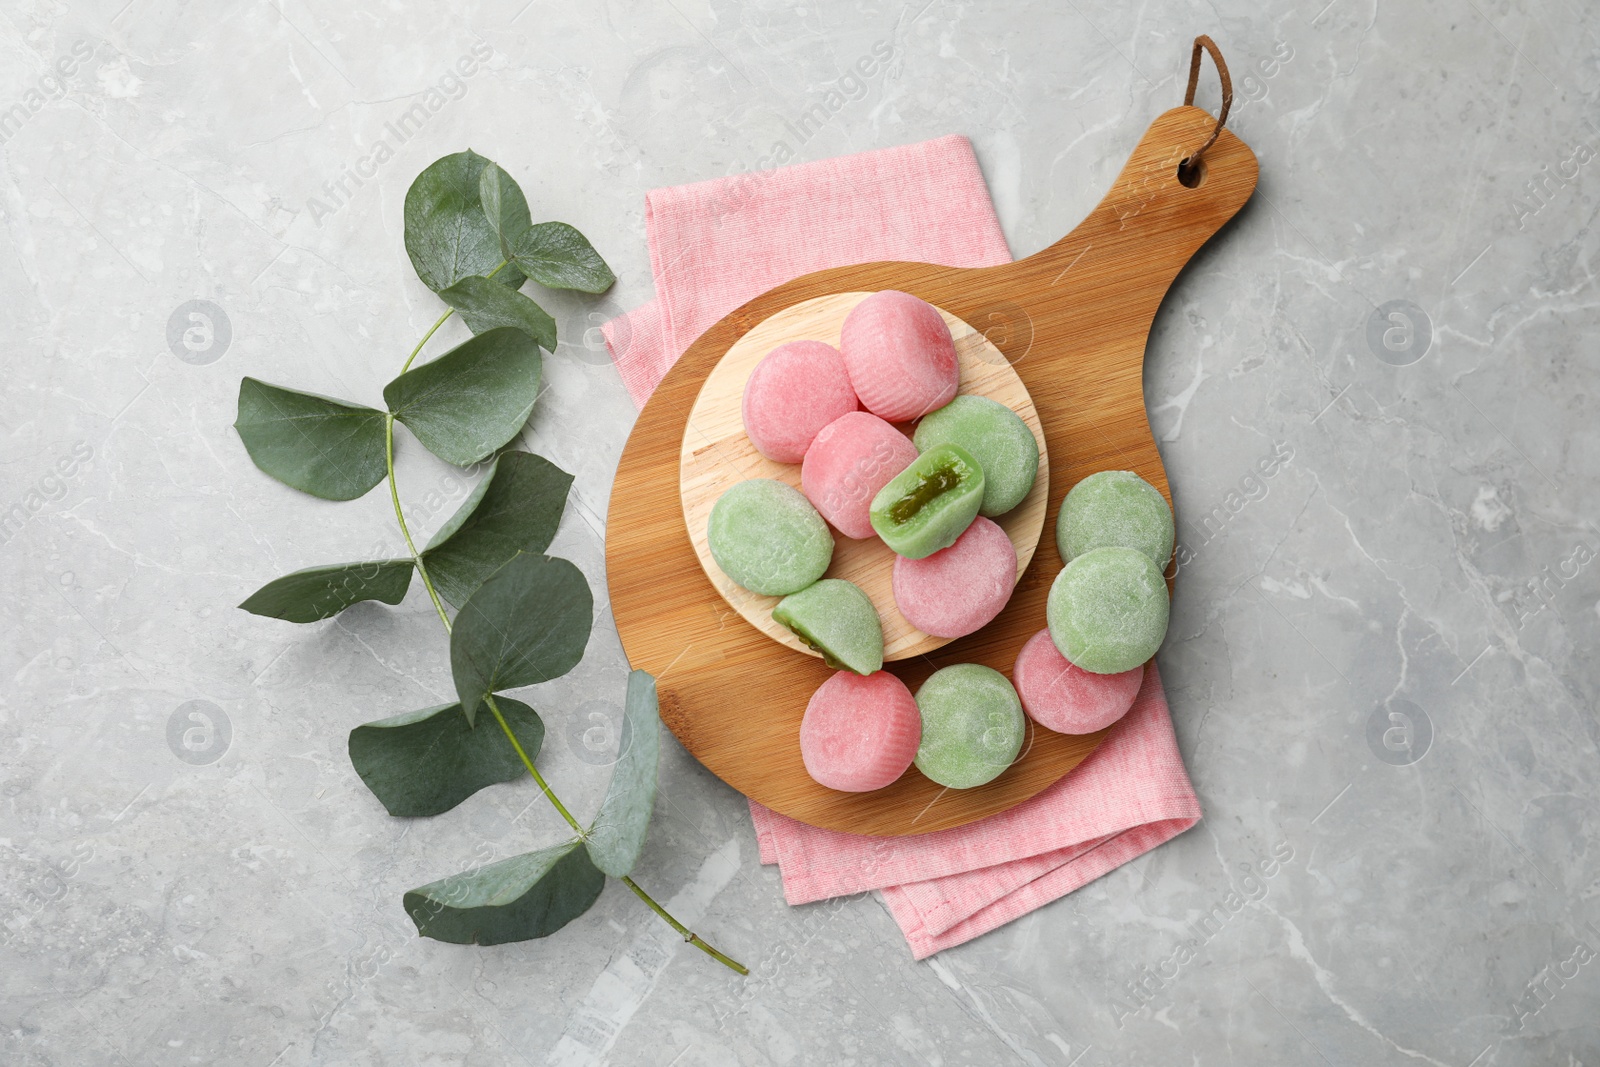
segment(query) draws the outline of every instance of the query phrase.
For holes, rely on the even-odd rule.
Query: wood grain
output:
[[[1008,808],[1054,784],[1092,751],[1103,735],[1071,737],[1033,728],[1020,759],[992,783],[968,791],[943,790],[913,770],[889,787],[867,794],[846,794],[821,788],[805,774],[797,745],[798,726],[809,696],[830,673],[818,659],[795,655],[740,619],[719,597],[697,561],[680,507],[678,469],[683,428],[703,381],[739,337],[786,307],[829,294],[895,288],[912,293],[972,324],[1004,353],[1027,387],[1041,419],[1053,468],[1047,515],[1053,517],[1067,489],[1087,475],[1103,469],[1133,469],[1171,498],[1163,466],[1148,425],[1142,391],[1142,361],[1151,323],[1170,285],[1196,251],[1241,209],[1255,187],[1258,166],[1251,150],[1227,130],[1204,156],[1204,178],[1192,189],[1177,181],[1177,164],[1208,136],[1216,120],[1200,108],[1180,107],[1163,113],[1147,130],[1107,195],[1070,234],[1032,256],[1004,265],[974,269],[901,262],[868,263],[811,273],[753,298],[708,329],[673,366],[644,408],[620,460],[608,514],[607,571],[615,623],[631,665],[657,675],[664,720],[688,750],[729,785],[774,810],[811,824],[865,835],[917,834],[957,826]],[[937,667],[964,662],[984,663],[1009,675],[1017,649],[1044,625],[1045,595],[1060,565],[1054,551],[1038,552],[1004,611],[982,631],[890,667],[914,689]]]
[[[708,376],[690,412],[683,433],[679,472],[684,519],[699,562],[718,593],[750,624],[784,646],[817,658],[821,656],[770,615],[780,598],[755,594],[738,586],[717,566],[707,543],[707,521],[717,499],[735,483],[752,478],[772,478],[800,488],[801,465],[777,463],[761,455],[747,437],[742,420],[742,398],[746,382],[757,364],[778,345],[795,340],[818,340],[837,347],[844,318],[869,292],[856,292],[819,297],[785,308],[751,329],[733,345]],[[1021,380],[999,349],[959,318],[945,311],[961,369],[960,394],[987,396],[1016,412],[1031,429],[1042,453],[1034,488],[1015,509],[996,520],[1012,541],[1018,555],[1018,576],[1025,571],[1040,541],[1047,503],[1049,470],[1045,439],[1036,410]],[[893,552],[878,538],[854,540],[835,532],[835,553],[825,576],[853,581],[871,598],[882,624],[887,662],[931,652],[952,640],[926,634],[908,622],[898,608],[892,590]]]

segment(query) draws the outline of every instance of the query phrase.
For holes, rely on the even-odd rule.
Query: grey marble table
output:
[[[5,296],[0,568],[6,587],[0,732],[0,1060],[7,1064],[1415,1064],[1483,1066],[1600,1063],[1600,832],[1597,828],[1597,381],[1600,16],[1580,2],[959,3],[472,2],[449,5],[16,0],[0,21],[0,279]],[[644,191],[758,165],[781,139],[803,160],[962,132],[973,140],[1014,254],[1029,254],[1073,227],[1106,188],[1148,120],[1180,99],[1190,38],[1213,33],[1233,64],[1240,99],[1230,124],[1261,157],[1260,189],[1233,225],[1190,266],[1159,314],[1146,361],[1146,392],[1189,551],[1160,663],[1205,820],[1177,840],[1007,927],[919,964],[873,895],[791,909],[757,857],[744,801],[668,740],[653,832],[637,876],[753,972],[743,980],[678,942],[619,884],[555,938],[485,951],[416,938],[400,893],[502,848],[553,843],[562,827],[529,783],[496,787],[432,821],[390,820],[354,776],[343,746],[353,724],[446,699],[452,690],[439,625],[421,596],[298,629],[234,609],[262,581],[304,565],[401,551],[383,491],[340,506],[303,498],[254,470],[230,424],[243,374],[372,402],[438,309],[402,254],[401,198],[421,166],[468,145],[506,165],[545,216],[579,224],[621,276],[605,298],[552,300],[564,338],[524,443],[577,474],[573,501],[552,551],[577,560],[601,592],[608,489],[635,413],[594,327],[653,294],[642,228]],[[613,720],[626,665],[604,610],[582,667],[530,695],[552,722],[542,764],[575,809],[594,811],[611,772],[584,732]],[[412,446],[399,464],[412,523],[428,533],[466,496],[467,480]],[[794,120],[833,91],[828,120],[797,135]],[[892,57],[872,78],[843,80],[877,46]]]

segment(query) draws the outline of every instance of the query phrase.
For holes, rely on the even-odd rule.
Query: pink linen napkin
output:
[[[675,360],[709,325],[757,294],[807,272],[845,264],[883,260],[912,260],[955,266],[988,266],[1011,259],[970,144],[964,137],[951,136],[916,144],[652,191],[646,197],[646,229],[657,298],[601,327],[620,374],[636,404],[641,407]],[[778,863],[788,904],[877,889],[919,959],[987,932],[1083,885],[1179,834],[1197,822],[1201,811],[1178,750],[1159,674],[1152,663],[1133,708],[1094,753],[1064,779],[1019,806],[972,824],[914,837],[873,838],[812,827],[749,801],[762,863]]]

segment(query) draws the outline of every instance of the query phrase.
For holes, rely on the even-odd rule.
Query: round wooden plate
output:
[[[773,478],[800,488],[801,465],[775,462],[759,454],[744,431],[741,408],[745,385],[755,366],[776,346],[794,340],[819,340],[837,347],[844,318],[869,293],[853,292],[815,298],[786,308],[755,326],[730,348],[707,377],[687,418],[680,460],[680,491],[687,530],[704,572],[720,595],[747,621],[780,644],[820,659],[820,655],[770,615],[780,598],[752,593],[736,585],[717,565],[707,545],[707,520],[716,501],[732,484],[752,478]],[[1048,491],[1046,444],[1037,413],[1025,386],[999,349],[957,316],[941,312],[950,327],[961,369],[960,394],[986,396],[1018,412],[1033,433],[1040,449],[1040,464],[1034,487],[1020,505],[996,520],[1012,540],[1017,553],[1019,577],[1032,559],[1044,525]],[[835,533],[835,553],[825,577],[850,580],[865,591],[877,609],[883,628],[885,661],[895,661],[929,652],[951,641],[916,630],[901,614],[892,592],[893,553],[878,537],[856,540]]]
[[[1104,199],[1059,242],[1023,259],[982,269],[880,261],[807,274],[755,297],[708,328],[673,365],[643,409],[621,457],[607,515],[607,576],[615,626],[631,665],[656,675],[663,719],[689,752],[730,786],[772,810],[813,825],[862,834],[905,836],[958,826],[1015,806],[1056,782],[1091,753],[1104,734],[1074,737],[1033,729],[1018,760],[995,780],[973,790],[944,790],[912,769],[888,788],[854,795],[821,788],[806,775],[796,741],[809,696],[830,673],[819,659],[795,654],[749,624],[721,598],[701,567],[684,520],[678,480],[684,426],[707,377],[740,338],[786,308],[826,295],[893,289],[910,292],[968,323],[1000,349],[1028,389],[1041,421],[1052,466],[1046,516],[1052,517],[1070,486],[1105,468],[1133,470],[1170,497],[1164,469],[1146,418],[1141,371],[1149,329],[1168,288],[1196,251],[1242,208],[1256,186],[1257,164],[1251,149],[1226,129],[1205,154],[1201,180],[1191,187],[1178,180],[1178,164],[1211,136],[1216,118],[1187,105],[1163,112],[1147,130]],[[960,662],[982,663],[1009,675],[1019,647],[1044,626],[1046,593],[1061,565],[1054,551],[1037,552],[1001,615],[977,633],[887,667],[915,690],[933,669]]]

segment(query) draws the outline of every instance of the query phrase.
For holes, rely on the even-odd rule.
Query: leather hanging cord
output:
[[[1194,41],[1187,87],[1184,100],[1185,106],[1193,106],[1200,72],[1202,49],[1209,54],[1218,72],[1222,93],[1222,103],[1219,116],[1209,138],[1197,150],[1180,162],[1180,177],[1194,175],[1204,153],[1215,143],[1226,122],[1232,103],[1233,95],[1231,81],[1227,65],[1214,41],[1208,35],[1199,35]]]

